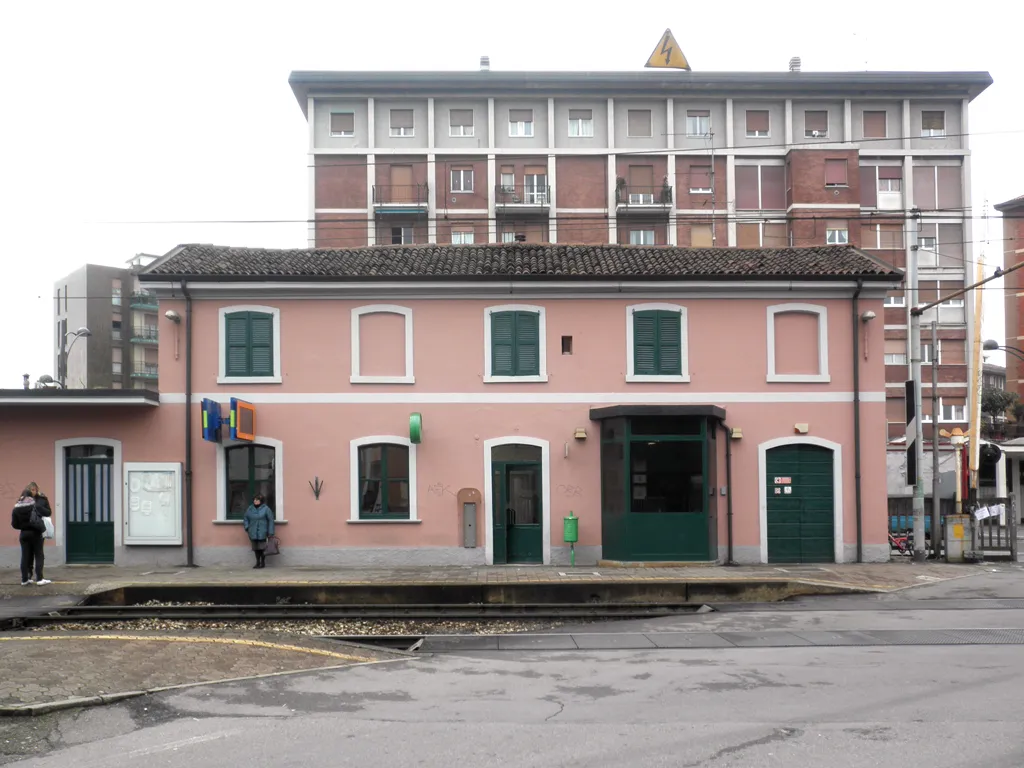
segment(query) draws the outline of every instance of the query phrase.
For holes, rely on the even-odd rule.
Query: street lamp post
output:
[[[82,337],[89,337],[93,334],[88,328],[83,326],[76,331],[65,333],[62,342],[62,363],[60,373],[60,385],[62,389],[66,388],[66,384],[68,360],[68,356],[76,341]],[[74,337],[69,345],[65,349],[65,345],[69,336]]]

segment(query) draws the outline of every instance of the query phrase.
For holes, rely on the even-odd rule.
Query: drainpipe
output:
[[[737,565],[734,561],[733,522],[733,506],[732,497],[733,493],[732,476],[731,441],[731,430],[722,420],[720,423],[725,435],[726,457],[726,480],[727,502],[727,560],[726,565],[731,566]]]
[[[861,467],[860,389],[860,351],[859,347],[860,327],[859,298],[863,285],[863,280],[858,279],[852,299],[853,369],[853,404],[854,438],[855,482],[856,551],[857,563],[863,563],[862,518]]]
[[[182,280],[181,285],[182,293],[186,301],[185,324],[186,343],[185,348],[185,475],[185,519],[187,567],[195,567],[193,540],[193,487],[192,464],[192,309],[192,299],[187,289],[186,282]]]

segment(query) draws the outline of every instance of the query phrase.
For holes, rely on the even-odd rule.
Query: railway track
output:
[[[510,604],[497,603],[493,604],[413,604],[407,605],[357,604],[190,605],[73,606],[42,615],[19,618],[22,626],[111,622],[145,619],[205,621],[282,620],[294,621],[336,619],[379,620],[421,620],[554,619],[651,618],[693,613],[707,608],[701,604],[685,603],[586,603]]]

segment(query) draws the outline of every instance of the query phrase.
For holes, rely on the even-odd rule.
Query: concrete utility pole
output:
[[[932,324],[931,371],[932,377],[932,429],[933,433],[932,442],[932,468],[933,473],[932,486],[932,507],[931,524],[932,548],[935,559],[939,558],[942,543],[940,533],[941,527],[940,464],[938,446],[939,431],[938,424],[939,403],[938,388],[938,340],[937,321],[933,319]]]

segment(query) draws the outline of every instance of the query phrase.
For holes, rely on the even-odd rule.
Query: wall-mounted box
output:
[[[124,544],[132,545],[169,546],[182,544],[182,465],[177,463],[144,462],[132,463],[125,462],[124,467],[124,499],[125,521]]]

